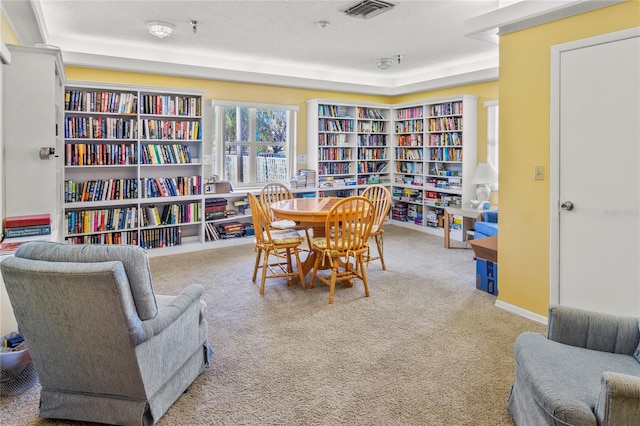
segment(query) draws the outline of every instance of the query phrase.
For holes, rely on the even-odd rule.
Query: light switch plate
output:
[[[534,165],[534,180],[544,180],[544,166],[540,165]]]

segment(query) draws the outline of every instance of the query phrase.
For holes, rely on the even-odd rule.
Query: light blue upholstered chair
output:
[[[581,426],[595,426],[640,425],[640,326],[638,318],[609,315],[563,306],[550,306],[548,320],[548,336],[531,332],[522,333],[517,339],[514,350],[516,366],[515,379],[508,402],[508,408],[515,422],[520,426],[568,425]]]
[[[498,211],[490,211],[482,214],[481,220],[476,220],[474,227],[475,232],[474,239],[479,239],[488,237],[493,236],[498,234]]]
[[[199,300],[204,289],[198,285],[187,286],[176,296],[161,296],[154,293],[146,251],[136,246],[106,245],[70,245],[48,242],[32,242],[21,245],[14,257],[3,260],[0,267],[20,331],[25,338],[41,383],[40,417],[129,425],[154,425],[209,363],[210,351],[207,338],[206,306]]]

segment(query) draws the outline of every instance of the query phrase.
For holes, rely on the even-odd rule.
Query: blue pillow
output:
[[[637,347],[634,353],[634,356],[637,361],[640,362],[640,342],[639,342]],[[640,332],[640,317],[638,320],[638,326]]]

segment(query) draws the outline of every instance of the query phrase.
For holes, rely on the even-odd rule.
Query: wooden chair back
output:
[[[380,229],[388,217],[391,206],[391,195],[389,189],[382,185],[376,184],[368,187],[363,191],[362,196],[368,199],[373,203],[375,211],[374,224],[374,231]]]
[[[368,248],[368,241],[373,223],[375,211],[373,204],[367,198],[360,196],[352,196],[340,200],[333,206],[328,215],[325,224],[325,230],[327,241],[327,246],[333,250],[345,254],[348,252],[357,252]]]
[[[273,182],[275,183],[270,183],[264,186],[260,193],[260,202],[266,214],[270,221],[274,221],[277,220],[270,207],[271,203],[287,199],[291,199],[294,198],[293,193],[283,184]]]

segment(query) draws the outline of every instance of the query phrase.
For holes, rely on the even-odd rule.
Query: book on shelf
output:
[[[47,235],[51,234],[51,225],[35,225],[33,226],[27,226],[15,228],[8,228],[4,230],[5,238],[13,238],[35,236],[43,235]]]
[[[31,215],[13,216],[5,218],[4,223],[4,228],[16,228],[33,226],[44,225],[50,225],[50,214],[34,214],[36,215]]]

